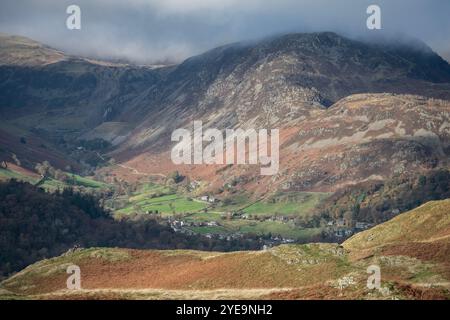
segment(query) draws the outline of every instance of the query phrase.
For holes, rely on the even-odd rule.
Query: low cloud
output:
[[[328,1],[322,0],[142,0],[80,0],[74,1],[26,0],[0,2],[0,31],[27,36],[71,53],[88,56],[130,60],[139,63],[177,62],[216,46],[231,42],[259,38],[275,34],[290,32],[333,31],[350,36],[360,36],[366,34],[366,7],[371,4],[378,4],[382,10],[382,22],[383,32],[389,34],[401,33],[419,38],[443,55],[450,53],[450,20],[447,15],[450,10],[450,1],[444,0],[423,1],[419,0],[383,0],[379,1],[357,0]],[[82,12],[82,30],[68,31],[65,26],[66,8],[72,4],[80,5]]]

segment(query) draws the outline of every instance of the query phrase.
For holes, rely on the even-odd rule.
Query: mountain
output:
[[[73,157],[80,140],[104,139],[111,143],[111,148],[101,151],[121,165],[102,169],[103,173],[112,174],[128,180],[151,174],[168,174],[177,170],[189,178],[208,182],[210,191],[217,191],[234,179],[238,179],[240,188],[262,196],[271,190],[330,191],[366,180],[383,179],[397,173],[447,166],[449,151],[450,65],[423,43],[398,44],[352,40],[330,32],[278,36],[258,41],[232,44],[217,48],[173,66],[151,67],[108,63],[70,56],[23,38],[2,36],[0,72],[0,115],[5,128],[21,128],[26,134],[46,140],[51,147]],[[259,177],[259,168],[238,166],[175,166],[170,162],[171,132],[177,128],[190,128],[194,119],[203,121],[204,128],[280,128],[281,162],[279,175],[272,177]],[[39,62],[14,63],[18,50],[21,56],[38,57]],[[5,155],[19,152],[21,145],[15,149],[11,145]],[[20,135],[7,130],[18,142]]]
[[[23,164],[32,168],[36,162],[48,160],[60,169],[69,165],[73,168],[77,168],[78,159],[69,156],[79,145],[78,139],[81,135],[114,118],[112,106],[123,106],[125,101],[133,100],[140,93],[146,91],[149,84],[157,80],[158,76],[151,66],[141,67],[118,64],[71,56],[26,38],[2,35],[0,39],[0,120],[2,124],[2,147],[0,156],[13,162],[11,155],[15,153]],[[123,129],[132,126],[132,124],[111,123],[109,133],[117,136]],[[39,140],[34,147],[18,143],[22,137],[29,141]],[[49,158],[45,159],[41,153],[46,153]],[[72,142],[69,147],[64,145],[68,142]],[[61,153],[67,155],[61,159]]]
[[[405,213],[388,222],[356,235],[339,246],[335,244],[284,245],[261,251],[221,253],[183,250],[167,251],[93,248],[70,251],[59,257],[41,261],[28,267],[1,283],[0,297],[6,298],[49,299],[184,299],[270,299],[365,299],[450,299],[450,266],[447,258],[450,253],[450,200],[426,203],[411,212]],[[80,267],[83,291],[66,291],[67,267],[73,263]],[[379,266],[381,271],[381,290],[367,289],[367,268],[373,265]]]
[[[443,58],[448,62],[450,62],[450,52],[446,52],[448,53],[444,53]]]
[[[192,119],[203,120],[205,127],[230,128],[237,127],[289,127],[351,94],[372,92],[410,93],[439,98],[449,98],[450,65],[431,51],[417,52],[416,46],[408,52],[403,48],[354,41],[332,33],[313,33],[309,34],[294,34],[277,37],[254,43],[240,43],[217,48],[196,57],[191,58],[171,70],[158,85],[154,93],[146,98],[147,105],[141,113],[143,121],[120,149],[142,148],[148,145],[154,146],[156,141],[175,128],[188,125]]]
[[[111,63],[65,55],[60,52],[20,37],[0,37],[0,66],[1,70],[0,87],[0,111],[3,119],[23,122],[25,117],[27,123],[20,123],[23,128],[41,130],[43,134],[62,135],[66,133],[80,133],[92,128],[111,118],[111,105],[116,105],[139,92],[143,91],[158,77],[151,71],[152,67],[138,67]]]

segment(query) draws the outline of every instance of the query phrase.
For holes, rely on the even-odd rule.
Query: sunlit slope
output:
[[[84,249],[68,255],[38,262],[12,277],[3,283],[4,288],[19,293],[35,294],[51,292],[65,288],[67,275],[65,271],[68,265],[73,264],[80,266],[82,274],[83,288],[88,289],[108,288],[127,289],[161,288],[179,290],[229,289],[288,288],[303,286],[325,281],[334,275],[345,274],[350,267],[347,263],[343,249],[334,244],[311,244],[303,245],[282,246],[266,251],[260,251],[225,253],[178,250],[159,251],[155,250],[146,250],[106,249],[100,248]]]
[[[347,250],[354,250],[374,248],[380,246],[414,242],[418,243],[440,241],[449,242],[450,232],[450,199],[440,201],[435,201],[429,202],[409,212],[400,215],[385,223],[379,225],[369,230],[356,234],[342,244]]]
[[[450,299],[450,243],[449,239],[450,213],[450,200],[432,202],[397,217],[390,221],[352,237],[341,246],[337,244],[284,245],[266,250],[225,253],[184,250],[141,250],[102,248],[79,249],[55,258],[44,260],[32,265],[1,283],[0,288],[0,298],[7,299],[61,299],[187,299],[262,299],[266,298],[287,299]],[[80,266],[82,291],[70,291],[66,289],[67,267],[73,264]],[[366,286],[368,276],[367,268],[373,265],[380,266],[382,290],[369,290]]]

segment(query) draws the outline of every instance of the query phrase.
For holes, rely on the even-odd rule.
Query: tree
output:
[[[68,177],[62,170],[58,169],[56,170],[55,171],[55,176],[54,174],[55,179],[63,182],[67,182],[69,179]]]
[[[347,211],[346,213],[345,211],[343,218],[345,222],[346,225],[350,227],[353,225],[353,213],[351,211]]]
[[[184,178],[185,177],[181,175],[178,171],[175,171],[168,175],[169,180],[172,179],[174,183],[178,183],[182,181]]]
[[[12,157],[17,166],[21,166],[21,162],[16,155],[16,153],[15,155],[13,152]]]
[[[421,175],[418,180],[419,185],[423,187],[424,186],[426,185],[427,180],[426,176],[422,175]]]
[[[50,164],[48,161],[44,161],[43,163],[39,163],[35,166],[35,170],[42,176],[44,177],[55,176],[55,170]]]

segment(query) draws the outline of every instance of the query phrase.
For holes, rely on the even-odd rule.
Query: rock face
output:
[[[281,159],[298,159],[291,167],[288,163],[288,184],[290,188],[305,190],[312,188],[332,190],[343,184],[361,182],[367,179],[384,179],[397,174],[420,171],[447,165],[450,154],[450,132],[449,127],[450,105],[448,101],[423,98],[419,96],[386,94],[361,94],[350,96],[341,100],[322,113],[305,121],[299,125],[300,128],[284,146],[283,150],[286,156]]]
[[[45,137],[103,137],[116,145],[111,155],[121,162],[130,162],[142,172],[170,171],[168,152],[172,146],[170,135],[175,128],[188,127],[195,120],[202,120],[205,128],[280,128],[282,145],[280,175],[266,179],[254,175],[260,170],[238,167],[221,169],[221,175],[205,168],[185,169],[186,173],[222,184],[228,177],[239,176],[258,192],[273,188],[304,190],[327,190],[366,179],[384,178],[397,172],[416,170],[445,165],[449,155],[449,133],[450,65],[423,44],[392,44],[351,40],[333,33],[286,34],[252,43],[238,43],[221,47],[189,59],[178,65],[155,68],[113,64],[72,57],[23,38],[0,37],[0,113],[3,119]],[[36,60],[30,59],[37,51]]]

